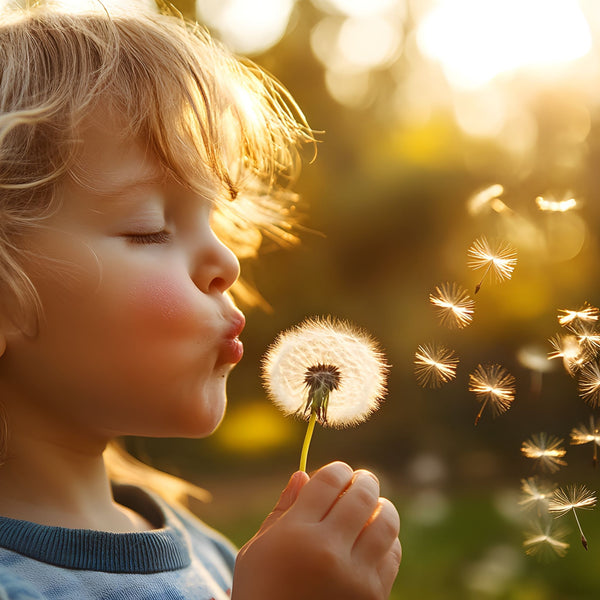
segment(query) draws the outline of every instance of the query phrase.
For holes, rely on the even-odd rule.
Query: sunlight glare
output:
[[[401,42],[399,30],[382,17],[373,17],[369,18],[347,18],[340,28],[337,42],[341,53],[350,63],[365,69],[380,67],[392,60],[397,54]]]
[[[576,0],[438,0],[436,5],[424,18],[418,28],[418,43],[421,50],[426,56],[440,62],[449,81],[458,87],[470,89],[483,86],[498,75],[523,68],[543,68],[569,62],[586,55],[591,50],[591,36],[588,24]]]
[[[295,0],[255,0],[251,2],[244,0],[197,0],[197,13],[198,19],[217,31],[223,40],[233,51],[245,54],[257,54],[265,51],[275,45],[284,35],[293,9],[295,4]]]
[[[322,8],[334,11],[350,17],[364,17],[378,15],[396,8],[400,7],[400,0],[316,0],[315,3]]]

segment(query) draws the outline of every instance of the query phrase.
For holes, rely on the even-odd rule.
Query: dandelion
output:
[[[493,184],[476,192],[468,199],[467,204],[468,212],[472,215],[476,215],[488,208],[498,213],[508,212],[512,212],[510,208],[499,198],[504,192],[504,187],[500,184]]]
[[[566,450],[562,446],[564,440],[555,436],[543,433],[535,434],[530,438],[522,443],[521,451],[525,457],[532,459],[537,460],[541,467],[550,472],[556,472],[562,466],[568,465],[563,458],[566,454]]]
[[[566,530],[562,528],[558,528],[553,521],[543,522],[537,521],[532,525],[530,529],[526,534],[523,544],[526,554],[532,556],[536,556],[542,559],[554,556],[564,557],[568,551],[569,545],[565,540],[566,536]]]
[[[588,543],[583,531],[576,512],[577,509],[591,509],[596,505],[597,499],[594,492],[589,491],[584,485],[571,485],[564,488],[560,488],[555,491],[549,505],[549,511],[552,513],[557,513],[557,518],[566,514],[570,511],[572,511],[580,533],[583,547],[588,550]]]
[[[456,374],[456,370],[459,360],[454,351],[450,350],[443,345],[439,344],[430,344],[426,345],[419,345],[415,355],[415,375],[418,383],[423,387],[428,387],[437,388],[455,378]]]
[[[548,354],[548,359],[562,358],[564,368],[570,375],[574,375],[578,371],[589,361],[590,357],[584,346],[579,341],[576,335],[568,334],[558,334],[548,340],[554,349],[554,351]]]
[[[536,345],[522,346],[517,352],[516,357],[520,364],[531,371],[531,394],[536,398],[540,396],[542,388],[543,378],[543,374],[552,371],[555,365],[549,359],[547,353],[544,348]]]
[[[572,324],[567,326],[567,329],[575,335],[582,349],[591,357],[595,356],[600,348],[600,334],[595,325],[591,325],[586,323],[575,322]]]
[[[503,367],[497,364],[482,366],[481,363],[469,377],[469,391],[474,392],[478,400],[482,405],[475,419],[475,425],[477,425],[486,406],[490,405],[494,417],[507,411],[514,400],[515,390],[515,378]]]
[[[475,240],[468,250],[468,256],[469,258],[468,267],[474,270],[481,269],[485,269],[484,273],[480,281],[475,288],[475,294],[479,291],[484,280],[489,272],[494,279],[501,281],[510,279],[517,262],[516,251],[511,245],[506,242],[498,242],[493,249],[484,236]]]
[[[583,306],[577,310],[561,309],[558,310],[558,318],[559,324],[563,326],[571,324],[573,322],[580,322],[589,323],[598,321],[600,315],[600,311],[597,307],[592,306],[585,302]]]
[[[548,511],[549,500],[555,490],[555,486],[548,483],[540,481],[537,477],[531,477],[526,479],[521,480],[522,499],[518,503],[525,509],[537,509],[538,514],[542,514]]]
[[[349,324],[332,318],[314,318],[306,320],[299,325],[281,333],[267,351],[262,361],[262,374],[266,389],[273,402],[286,414],[300,416],[309,420],[301,455],[300,469],[305,470],[308,451],[315,424],[343,427],[356,424],[368,418],[371,413],[377,409],[385,391],[388,366],[376,343],[369,335]]]
[[[594,361],[585,365],[580,373],[578,385],[579,396],[588,404],[594,408],[597,408],[600,404],[600,367],[598,363]]]
[[[571,445],[582,445],[591,443],[593,448],[593,455],[592,462],[594,467],[596,467],[598,463],[597,449],[600,444],[600,429],[595,424],[595,420],[593,416],[590,417],[590,424],[589,428],[585,426],[581,425],[572,429],[570,434],[571,438]]]
[[[464,288],[455,283],[445,283],[435,287],[435,294],[430,294],[429,298],[431,303],[436,307],[441,324],[453,328],[463,328],[470,324],[472,320],[474,311],[474,302]]]

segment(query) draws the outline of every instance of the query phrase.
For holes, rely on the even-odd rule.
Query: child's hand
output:
[[[317,471],[310,480],[305,473],[298,472],[293,475],[274,510],[267,518],[258,532],[239,552],[234,573],[233,600],[387,600],[398,569],[401,557],[401,547],[398,539],[399,517],[395,508],[386,498],[379,498],[379,482],[370,472],[362,470],[354,471],[344,463],[334,462]]]

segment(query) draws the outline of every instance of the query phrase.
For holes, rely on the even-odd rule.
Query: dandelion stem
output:
[[[305,436],[303,445],[301,453],[300,466],[300,470],[306,472],[307,458],[310,445],[315,425],[317,418],[317,411],[313,409],[309,420],[307,430]]]
[[[487,404],[489,398],[486,397],[482,404],[481,408],[476,416],[474,423],[475,426],[477,426],[485,408]]]
[[[588,543],[586,538],[581,527],[579,520],[577,516],[576,510],[573,507],[572,511],[574,515],[575,519],[581,535],[581,541],[584,548],[584,549],[588,550]]]
[[[482,285],[484,280],[493,264],[493,261],[490,261],[480,281],[476,286],[474,292],[476,295],[480,289]]]

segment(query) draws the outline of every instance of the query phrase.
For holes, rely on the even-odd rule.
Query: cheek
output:
[[[129,287],[124,303],[124,311],[138,323],[151,325],[153,330],[161,329],[176,330],[185,329],[193,325],[198,326],[198,322],[201,317],[201,309],[198,302],[197,293],[192,283],[183,281],[173,276],[169,277],[162,276],[161,278],[151,278],[139,280]]]

